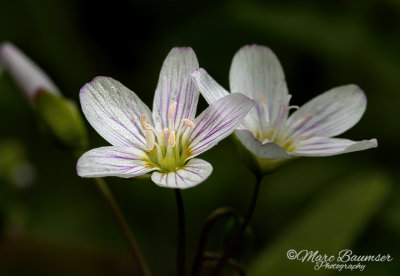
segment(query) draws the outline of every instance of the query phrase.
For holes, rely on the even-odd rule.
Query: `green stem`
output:
[[[181,193],[179,189],[175,189],[175,195],[177,204],[178,224],[178,237],[177,258],[177,275],[180,276],[184,276],[185,274],[185,219],[183,201]]]
[[[204,253],[207,240],[210,231],[215,224],[218,220],[227,216],[240,216],[234,209],[227,207],[222,207],[224,208],[219,208],[213,211],[208,217],[202,229],[201,234],[199,240],[197,252],[195,257],[194,262],[192,269],[192,276],[196,276],[200,274],[202,262],[204,261]]]
[[[149,276],[151,275],[138,248],[137,244],[133,235],[126,221],[126,220],[113,196],[106,183],[103,178],[94,178],[95,181],[99,189],[103,195],[109,206],[127,242],[132,253],[135,267],[137,267],[140,273],[139,275],[145,276]]]
[[[241,237],[245,231],[250,221],[250,220],[255,208],[259,192],[260,186],[263,176],[259,175],[256,175],[255,187],[253,193],[252,200],[251,200],[249,208],[242,225],[241,226],[236,232],[230,243],[226,249],[222,256],[217,263],[215,268],[212,274],[213,276],[217,276],[222,269],[224,265],[231,255],[233,251],[239,242]]]

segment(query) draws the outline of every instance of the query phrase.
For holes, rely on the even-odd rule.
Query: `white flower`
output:
[[[0,67],[1,67],[8,72],[32,104],[38,92],[43,91],[49,92],[57,95],[61,95],[58,89],[52,81],[38,66],[16,47],[12,44],[8,42],[0,44]]]
[[[106,77],[97,77],[81,89],[80,98],[83,111],[86,117],[95,130],[113,146],[97,148],[85,153],[79,160],[77,166],[78,175],[85,177],[92,177],[115,176],[128,178],[150,173],[153,181],[159,186],[183,189],[192,187],[204,181],[212,173],[212,167],[208,162],[194,157],[211,148],[234,131],[240,124],[242,120],[253,106],[254,102],[243,95],[238,93],[219,99],[195,118],[199,93],[192,81],[190,75],[199,66],[195,54],[191,48],[174,48],[168,55],[162,67],[153,103],[153,112],[140,100],[138,96],[116,80]]]
[[[377,146],[377,139],[358,141],[339,138],[330,138],[344,132],[356,124],[362,116],[366,108],[366,98],[362,90],[357,85],[347,85],[334,88],[316,97],[301,107],[289,105],[291,97],[288,92],[282,68],[277,58],[271,50],[263,46],[252,45],[242,47],[235,55],[232,62],[229,78],[231,91],[242,93],[256,101],[256,105],[245,118],[235,134],[245,148],[268,167],[273,168],[292,158],[300,156],[328,156],[363,150]],[[191,73],[196,85],[209,104],[211,104],[229,93],[209,76],[204,69],[199,69]],[[291,109],[296,109],[290,116],[289,113]]]

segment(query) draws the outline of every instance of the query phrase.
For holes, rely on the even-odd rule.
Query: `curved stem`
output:
[[[135,267],[137,267],[140,274],[138,275],[150,276],[150,273],[139,250],[134,237],[126,221],[126,220],[113,196],[106,183],[103,178],[94,178],[95,181],[99,189],[103,195],[109,206],[128,244],[132,254],[134,258],[133,257]]]
[[[244,276],[246,275],[245,271],[242,268],[236,261],[230,258],[228,258],[226,262],[240,274],[238,275]],[[222,256],[220,254],[208,252],[205,252],[204,254],[204,258],[207,260],[220,260]]]
[[[234,209],[227,207],[222,207],[224,208],[219,208],[213,211],[208,217],[205,223],[201,232],[200,238],[199,240],[197,252],[195,257],[194,262],[192,269],[192,275],[194,276],[199,275],[200,271],[200,269],[203,259],[204,255],[204,251],[209,233],[215,223],[220,219],[226,216],[232,215],[233,216],[239,216],[239,214]]]
[[[223,266],[230,256],[240,240],[241,237],[245,231],[250,221],[252,215],[254,211],[259,192],[260,186],[263,176],[259,175],[256,175],[255,187],[253,193],[251,202],[249,208],[242,225],[241,226],[237,231],[222,256],[217,263],[215,268],[212,274],[213,276],[217,276],[220,271],[222,270]]]
[[[178,237],[177,258],[177,275],[180,276],[184,276],[185,274],[185,219],[183,202],[181,193],[179,189],[175,189],[175,195],[177,204],[178,224]]]

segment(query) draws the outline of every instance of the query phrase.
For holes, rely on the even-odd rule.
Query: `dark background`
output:
[[[400,1],[390,0],[338,1],[127,1],[27,1],[0,0],[0,42],[9,41],[15,44],[48,73],[66,97],[78,101],[79,88],[98,75],[112,76],[134,91],[150,106],[162,63],[171,48],[177,46],[190,46],[195,50],[200,64],[220,83],[228,89],[228,74],[232,56],[242,45],[255,43],[269,46],[277,55],[283,66],[293,104],[301,105],[313,97],[333,87],[350,83],[358,84],[367,94],[368,106],[362,120],[342,137],[358,140],[378,138],[379,148],[328,158],[303,158],[290,163],[274,174],[264,178],[257,208],[252,221],[252,232],[238,253],[238,258],[250,275],[303,275],[348,274],[352,271],[313,270],[313,264],[287,260],[287,249],[319,250],[322,254],[336,254],[347,247],[359,255],[391,254],[395,260],[389,263],[367,263],[362,275],[396,275],[400,268],[400,225],[399,150],[400,127],[399,120],[400,93]],[[76,174],[76,160],[40,132],[29,105],[7,74],[1,74],[0,82],[0,275],[128,275],[132,271],[129,252],[107,206],[91,180],[80,179]],[[173,190],[160,188],[147,180],[108,178],[108,182],[127,217],[140,246],[154,275],[175,275],[176,214]],[[200,157],[213,164],[214,172],[208,180],[199,186],[183,192],[187,218],[188,240],[188,264],[192,260],[202,224],[210,212],[220,206],[231,206],[244,213],[249,202],[253,186],[253,176],[241,162],[230,138]],[[208,249],[218,250],[222,244],[220,230],[226,229],[222,221],[212,236]],[[108,145],[87,123],[92,147]],[[202,99],[199,110],[207,106]]]

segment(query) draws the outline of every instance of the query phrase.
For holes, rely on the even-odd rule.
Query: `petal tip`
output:
[[[0,59],[2,59],[7,55],[12,54],[12,52],[16,50],[16,47],[10,42],[6,41],[0,44]]]
[[[175,47],[171,49],[170,54],[173,53],[194,53],[194,51],[191,47],[185,46],[180,47],[182,46],[178,47]]]
[[[254,44],[250,44],[243,46],[240,50],[239,48],[239,52],[244,50],[245,51],[258,51],[269,52],[273,53],[273,51],[268,47],[264,45]]]
[[[174,49],[175,49],[183,51],[193,51],[193,49],[191,47],[187,46],[181,46],[179,47],[174,47]]]
[[[192,78],[193,79],[197,79],[197,77],[201,74],[205,72],[206,71],[202,68],[198,68],[194,70],[190,75]]]
[[[86,91],[96,83],[102,80],[103,79],[109,79],[109,77],[101,76],[97,76],[95,77],[91,80],[92,81],[86,83],[80,90],[79,95],[82,96],[82,94]]]
[[[378,143],[377,139],[374,138],[374,139],[369,140],[369,144],[370,143],[372,148],[374,148],[378,147]]]
[[[244,48],[251,49],[266,49],[270,50],[270,48],[266,46],[262,45],[260,45],[255,43],[253,44],[249,44],[244,46]]]

